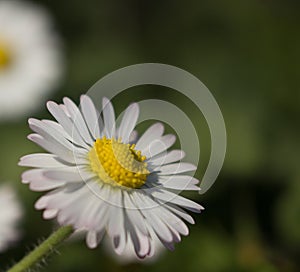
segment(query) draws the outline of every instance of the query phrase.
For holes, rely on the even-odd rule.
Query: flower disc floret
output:
[[[105,137],[96,140],[93,147],[88,154],[92,170],[97,173],[101,181],[117,186],[123,186],[131,188],[139,188],[145,184],[148,174],[150,173],[147,168],[146,157],[141,155],[141,151],[135,150],[135,144],[123,144],[120,139],[117,140],[113,138],[109,139]]]

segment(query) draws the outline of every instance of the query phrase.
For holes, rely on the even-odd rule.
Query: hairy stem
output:
[[[57,246],[72,234],[74,230],[73,230],[72,226],[62,226],[57,230],[53,233],[44,241],[32,251],[10,269],[9,268],[8,272],[17,272],[26,271],[33,267],[36,264],[45,257],[52,253]]]

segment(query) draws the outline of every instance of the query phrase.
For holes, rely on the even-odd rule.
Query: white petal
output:
[[[108,223],[108,234],[112,237],[116,236],[121,234],[123,229],[124,229],[124,222],[122,206],[121,200],[122,202],[122,197],[121,192],[119,188],[116,189],[115,188],[111,194],[110,202],[111,200],[110,209],[110,213],[114,216],[110,216],[110,219]]]
[[[23,171],[22,178],[22,182],[25,183],[30,183],[30,189],[34,190],[35,191],[43,191],[52,189],[65,185],[65,181],[55,181],[48,178],[44,176],[43,169],[32,169],[24,172]]]
[[[29,134],[28,139],[34,142],[40,146],[47,151],[56,155],[61,159],[69,163],[74,164],[76,163],[76,159],[74,156],[76,153],[76,157],[80,158],[81,157],[85,157],[85,152],[81,150],[78,148],[74,147],[74,150],[71,150],[66,147],[58,142],[54,141],[56,140],[51,141],[47,140],[41,136],[37,134]]]
[[[122,199],[122,194],[120,189],[118,188],[111,188],[111,195],[110,200],[111,202],[109,210],[110,216],[108,222],[107,229],[108,235],[112,238],[114,243],[113,243],[115,251],[119,254],[120,254],[124,251],[126,244],[126,237],[124,221],[124,217]]]
[[[29,188],[33,191],[41,192],[44,191],[52,190],[65,185],[65,182],[54,182],[50,180],[46,180],[40,181],[34,181],[30,182]]]
[[[159,207],[161,208],[157,211],[162,215],[160,217],[173,232],[179,241],[180,241],[180,235],[176,235],[177,232],[183,235],[188,235],[189,231],[185,223],[179,218],[175,215],[169,210],[164,207],[164,205]]]
[[[100,230],[108,225],[108,220],[110,215],[109,210],[111,205],[109,201],[111,194],[110,185],[103,184],[101,185],[96,181],[92,181],[87,183],[87,185],[90,195],[91,193],[96,200],[97,201],[97,205],[95,201],[95,204],[98,208],[93,220],[90,221],[91,228],[95,229]]]
[[[108,205],[103,201],[94,195],[91,192],[85,200],[85,207],[79,207],[80,211],[80,213],[77,220],[75,224],[75,227],[80,228],[82,228],[90,230],[95,230],[98,232],[102,232],[107,224],[107,220],[109,219],[109,212],[108,214],[109,209]]]
[[[165,165],[164,165],[160,167],[154,168],[154,171],[159,171],[159,175],[168,175],[182,173],[196,170],[197,168],[196,166],[190,163],[182,162],[178,163],[171,164]]]
[[[73,142],[73,140],[71,136],[66,132],[60,124],[54,121],[50,120],[44,120],[46,119],[42,120],[41,121],[48,126],[52,127],[54,129],[65,138],[69,140],[71,142]]]
[[[93,193],[95,197],[99,198],[101,200],[108,206],[109,206],[113,203],[111,200],[111,195],[112,191],[111,189],[111,185],[103,183],[101,184],[99,184],[99,178],[95,178],[93,181],[87,184],[91,193]]]
[[[142,154],[148,158],[154,157],[155,156],[166,150],[174,144],[176,140],[176,136],[171,134],[167,134],[169,135],[165,135],[158,139],[154,139],[148,146],[141,150]]]
[[[79,134],[77,130],[71,120],[67,115],[65,111],[58,105],[54,102],[52,101],[47,102],[47,107],[49,111],[53,116],[60,124],[67,133],[72,139],[73,142],[78,145],[86,148],[88,146]]]
[[[158,236],[165,241],[170,242],[173,240],[172,234],[165,224],[156,214],[157,209],[159,209],[158,204],[152,204],[151,200],[147,195],[140,193],[136,193],[135,191],[135,194],[133,194],[135,202],[141,207],[145,205],[152,208],[151,209],[141,209],[141,211],[147,221],[148,224],[152,227],[156,234]]]
[[[56,167],[57,168],[62,167],[66,167],[66,165],[58,160],[58,158],[56,155],[44,153],[36,153],[34,154],[26,155],[20,158],[19,165],[22,166],[36,167],[47,168],[52,168]]]
[[[200,189],[199,187],[194,184],[197,184],[199,182],[198,180],[190,176],[180,175],[175,175],[171,176],[163,176],[159,177],[159,183],[160,183],[164,186],[162,187],[178,190],[195,190],[199,191]]]
[[[175,247],[173,242],[168,242],[161,240],[161,242],[168,250],[173,251],[175,250]]]
[[[71,204],[71,206],[72,211],[74,207],[73,203],[79,202],[77,200],[80,198],[84,199],[89,192],[89,190],[85,187],[87,186],[81,186],[80,189],[74,190],[72,190],[72,187],[76,187],[72,184],[66,184],[66,186],[64,187],[59,188],[55,190],[51,191],[39,198],[35,204],[35,208],[38,209],[57,209],[61,212],[58,213],[65,213],[64,209],[69,209]]]
[[[107,226],[110,214],[108,212],[109,208],[108,210],[107,204],[106,206],[105,203],[102,203],[100,208],[95,216],[94,225],[95,223],[94,227],[95,229],[100,230],[106,227]]]
[[[25,183],[29,183],[33,181],[39,181],[48,180],[43,174],[44,169],[29,169],[31,170],[24,171],[22,174],[22,181]]]
[[[204,208],[200,205],[199,204],[181,196],[165,190],[149,189],[145,190],[145,192],[153,197],[163,201],[167,203],[171,203],[176,204],[184,208],[192,211],[196,213],[200,213]]]
[[[146,197],[144,202],[147,202],[149,206],[147,207],[152,207],[151,212],[156,214],[159,219],[163,222],[164,222],[167,227],[173,232],[173,242],[175,240],[174,239],[180,241],[180,237],[179,233],[185,235],[189,234],[188,233],[188,229],[184,222],[178,217],[175,215],[169,210],[164,207],[165,206],[160,204],[162,203],[158,203],[151,199]]]
[[[172,151],[158,155],[153,158],[150,158],[147,160],[151,165],[158,166],[162,165],[167,164],[178,161],[185,157],[185,152],[181,150],[172,150]]]
[[[141,150],[147,147],[152,141],[161,137],[164,131],[164,127],[161,123],[157,123],[148,128],[137,142],[136,147],[137,150]]]
[[[46,124],[39,120],[32,118],[31,117],[28,121],[29,125],[32,130],[40,135],[47,140],[51,141],[55,140],[54,141],[58,142],[63,145],[67,148],[72,150],[73,146],[64,136],[52,127]]]
[[[46,207],[50,196],[49,195],[45,195],[41,197],[36,201],[36,202],[34,206],[36,208],[34,209],[42,210],[40,209],[45,209]]]
[[[96,248],[97,246],[97,238],[96,238],[97,236],[96,231],[89,231],[87,234],[86,238],[86,242],[89,248]]]
[[[82,162],[81,161],[80,155],[81,153],[85,157],[86,151],[87,153],[86,149],[80,148],[74,145],[68,140],[58,131],[52,126],[50,126],[47,123],[31,118],[29,120],[30,127],[47,141],[50,143],[56,144],[65,148],[63,149],[68,149],[70,154],[70,151],[72,151],[73,155],[76,155],[76,157],[74,157],[74,162],[75,160],[77,164]],[[79,156],[77,156],[78,153]]]
[[[128,143],[129,141],[130,135],[135,127],[136,125],[139,114],[139,107],[137,103],[133,103],[127,108],[124,114],[122,121],[120,125],[118,134],[120,138],[121,138],[123,143]]]
[[[101,137],[100,131],[99,118],[101,119],[99,112],[96,109],[93,102],[90,97],[86,95],[82,95],[80,99],[81,99],[81,108],[83,115],[84,118],[86,122],[90,132],[94,139],[95,140]]]
[[[169,189],[183,191],[181,190],[192,191],[200,191],[200,188],[197,186],[192,184],[184,185],[175,184],[167,183],[168,184],[164,184],[163,187]]]
[[[109,217],[109,213],[108,212],[109,208],[107,204],[103,201],[90,192],[89,197],[90,198],[89,203],[86,203],[85,208],[81,210],[81,214],[78,219],[75,225],[76,227],[90,229],[100,231],[104,229],[107,224],[107,221]]]
[[[66,106],[64,105],[66,104],[60,104],[58,105],[60,109],[62,109],[65,114],[68,118],[71,118],[70,114]]]
[[[60,224],[64,225],[69,224],[73,225],[77,228],[82,227],[77,225],[78,219],[83,210],[85,206],[85,200],[90,196],[90,192],[87,186],[83,186],[79,189],[71,192],[67,192],[66,189],[60,193],[52,196],[48,200],[47,205],[47,209],[57,208],[60,210],[57,219]]]
[[[115,252],[120,255],[123,253],[126,247],[127,236],[125,232],[125,230],[124,229],[124,234],[116,236],[113,237],[113,244]]]
[[[56,217],[58,213],[58,210],[56,209],[48,209],[50,210],[45,210],[43,213],[43,218],[46,219],[52,219]]]
[[[109,99],[108,99],[104,97],[102,102],[103,108],[103,117],[105,129],[106,136],[109,138],[115,137],[115,116],[114,109]]]
[[[151,258],[153,257],[156,252],[156,248],[154,238],[156,241],[157,239],[156,244],[160,243],[161,246],[161,242],[154,233],[149,240],[150,244],[150,250],[148,254],[148,257]],[[158,248],[159,250],[159,247]]]
[[[85,142],[88,144],[92,145],[94,141],[91,136],[88,129],[84,119],[83,119],[82,115],[80,111],[74,102],[70,99],[64,96],[63,101],[67,109],[75,126]]]
[[[129,139],[129,143],[131,144],[136,143],[137,138],[138,136],[138,132],[135,130],[133,130],[130,135]]]
[[[170,203],[164,203],[165,207],[172,211],[172,212],[176,214],[191,224],[194,224],[195,222],[193,218],[185,211],[178,206]]]
[[[48,178],[60,181],[73,182],[85,182],[95,177],[95,174],[91,172],[88,172],[75,166],[76,167],[71,167],[60,169],[47,169],[43,170],[43,175]]]
[[[86,238],[86,242],[89,248],[94,249],[92,248],[96,248],[99,243],[102,239],[104,234],[104,230],[100,231],[95,231],[91,230],[93,231],[88,231]]]
[[[144,235],[148,235],[148,233],[145,222],[143,216],[137,206],[134,202],[131,196],[126,192],[124,192],[124,200],[125,210],[129,220],[131,221],[133,225],[137,227]]]
[[[149,237],[143,234],[133,225],[132,225],[128,227],[129,231],[129,236],[133,244],[136,255],[140,258],[144,258],[145,256],[149,254],[150,250],[150,244]]]

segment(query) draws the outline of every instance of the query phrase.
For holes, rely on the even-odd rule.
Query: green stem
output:
[[[6,272],[21,272],[29,270],[31,268],[41,260],[45,257],[52,253],[57,246],[72,234],[74,230],[73,230],[72,226],[62,226],[52,234],[44,241],[26,256],[19,262],[16,264],[10,269]]]

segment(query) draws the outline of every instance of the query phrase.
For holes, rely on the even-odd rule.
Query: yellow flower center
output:
[[[0,39],[0,70],[7,68],[11,63],[11,52],[7,44],[3,42]]]
[[[120,141],[122,140],[108,139],[105,137],[96,140],[93,147],[88,154],[91,168],[99,177],[103,182],[111,184],[115,186],[125,186],[131,188],[140,188],[146,181],[147,177],[150,173],[147,168],[147,163],[145,163],[146,157],[141,155],[141,151],[135,150],[135,145],[125,144]]]

